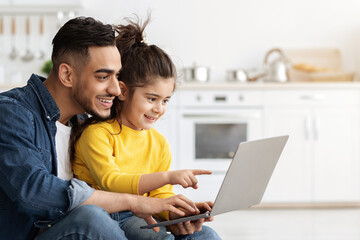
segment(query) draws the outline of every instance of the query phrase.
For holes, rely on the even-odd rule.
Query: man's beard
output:
[[[79,90],[77,90],[81,88],[77,88],[74,93],[73,97],[80,106],[84,109],[86,113],[92,117],[94,119],[98,121],[102,121],[110,119],[111,115],[110,110],[108,116],[101,116],[97,113],[95,111],[90,105],[89,102],[92,102],[87,100],[84,96],[84,94],[81,94]]]

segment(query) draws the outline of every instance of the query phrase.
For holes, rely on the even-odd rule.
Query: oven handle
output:
[[[223,114],[219,115],[221,114],[183,114],[183,117],[186,118],[225,118],[223,117],[230,118],[243,118],[245,115],[239,115]],[[255,114],[246,114],[246,118],[247,117],[258,117],[261,115],[253,113]]]

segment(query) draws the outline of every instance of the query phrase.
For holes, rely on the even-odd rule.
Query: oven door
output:
[[[231,160],[235,153],[240,142],[261,138],[262,134],[262,113],[261,109],[250,109],[228,108],[226,109],[213,109],[209,110],[199,109],[188,109],[181,112],[179,127],[179,149],[178,153],[179,159],[179,168],[204,169],[211,170],[215,173],[226,173]]]

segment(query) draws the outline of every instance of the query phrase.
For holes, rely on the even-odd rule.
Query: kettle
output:
[[[265,81],[276,82],[284,82],[288,81],[288,71],[291,66],[291,63],[281,49],[277,48],[274,48],[267,52],[264,59],[264,66],[266,75],[265,80]],[[277,56],[274,59],[273,55]],[[272,58],[272,61],[270,61],[270,58]]]

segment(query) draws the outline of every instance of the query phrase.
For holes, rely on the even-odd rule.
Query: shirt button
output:
[[[50,224],[47,225],[49,228],[53,226]]]
[[[50,120],[50,116],[47,116],[47,119]]]

